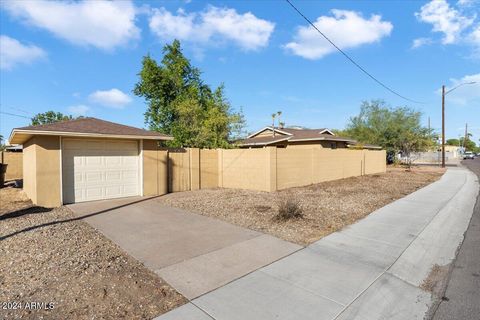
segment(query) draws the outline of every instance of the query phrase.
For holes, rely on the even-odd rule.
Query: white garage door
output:
[[[139,154],[138,142],[126,140],[97,140],[75,139],[62,139],[62,168],[63,190],[63,199],[64,203],[70,203],[140,195]]]

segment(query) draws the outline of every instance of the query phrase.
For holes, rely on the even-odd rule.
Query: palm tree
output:
[[[275,136],[275,119],[277,115],[276,113],[272,113],[271,118],[272,116],[272,124],[273,136]]]
[[[277,115],[279,124],[279,127],[282,122],[280,122],[280,118],[282,114],[282,111],[277,111]]]

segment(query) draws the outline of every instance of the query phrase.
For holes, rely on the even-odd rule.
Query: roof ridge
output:
[[[123,124],[117,123],[110,121],[93,117],[89,117],[89,118],[104,122],[116,125],[119,125],[125,127],[147,131],[154,131],[152,130],[147,130],[143,128],[140,128]],[[156,132],[158,132],[157,130]],[[160,131],[159,133],[161,133]]]

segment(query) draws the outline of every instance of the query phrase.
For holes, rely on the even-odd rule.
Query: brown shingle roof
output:
[[[280,139],[290,141],[312,141],[316,140],[331,141],[342,141],[346,142],[355,143],[356,141],[350,138],[337,136],[326,133],[320,133],[329,130],[325,128],[315,129],[301,129],[285,128],[279,129],[275,128],[277,132],[275,136],[265,137],[256,137],[256,136],[242,140],[240,143],[244,145],[267,145],[275,142]],[[284,132],[290,134],[288,135],[282,134],[278,132]],[[271,127],[266,128],[271,130]]]
[[[86,117],[77,119],[41,125],[21,127],[15,130],[30,131],[42,131],[63,132],[74,133],[97,134],[110,135],[133,136],[157,137],[160,139],[170,139],[170,136],[156,132],[111,122],[91,117]]]
[[[275,137],[271,136],[272,137],[257,137],[246,139],[239,141],[240,144],[245,146],[250,145],[268,145],[277,142],[283,141],[289,139],[289,136],[277,134]]]

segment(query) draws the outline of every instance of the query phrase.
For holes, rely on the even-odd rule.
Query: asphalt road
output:
[[[477,320],[480,319],[480,194],[479,194],[469,226],[463,243],[461,246],[450,277],[445,295],[446,298],[441,303],[433,317],[434,320],[445,320],[460,319],[464,320],[473,319]],[[480,180],[480,157],[473,160],[465,160],[461,163],[477,174]]]

